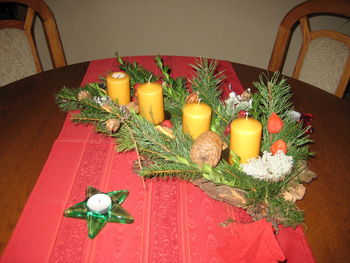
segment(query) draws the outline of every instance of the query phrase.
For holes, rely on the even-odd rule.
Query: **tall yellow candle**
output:
[[[128,75],[126,73],[122,72],[113,72],[106,76],[107,90],[109,97],[114,101],[118,100],[117,101],[119,105],[125,105],[129,103],[130,101],[130,79]]]
[[[161,123],[164,119],[164,112],[163,91],[162,86],[158,83],[146,83],[140,85],[137,90],[137,95],[139,106],[141,116],[155,124]]]
[[[195,139],[201,134],[204,132],[208,131],[210,128],[211,115],[212,111],[210,107],[207,104],[203,103],[186,103],[183,109],[183,119],[182,121],[183,131],[191,135],[192,138]]]
[[[258,157],[260,151],[260,147],[262,130],[262,124],[258,121],[254,119],[250,118],[239,118],[234,120],[231,124],[230,137],[230,150],[234,150],[232,151],[241,158],[241,163],[246,163],[249,159]],[[231,158],[231,153],[230,156],[230,163],[232,163]]]

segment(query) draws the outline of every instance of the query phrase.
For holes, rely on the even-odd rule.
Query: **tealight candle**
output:
[[[87,206],[90,211],[95,212],[102,214],[106,213],[111,206],[112,202],[111,198],[108,195],[104,194],[96,194],[92,196],[87,200]]]
[[[106,78],[107,88],[107,92],[109,96],[113,101],[117,101],[119,105],[125,105],[129,103],[130,101],[130,79],[128,75],[124,72],[115,72],[108,74]]]
[[[207,104],[199,102],[200,103],[195,102],[195,103],[186,103],[183,109],[183,119],[182,121],[183,131],[191,135],[192,138],[195,139],[201,134],[204,132],[208,131],[210,128],[211,115],[212,111],[210,107]]]
[[[146,119],[155,124],[158,124],[164,120],[164,112],[163,91],[162,86],[158,83],[153,83],[149,82],[149,83],[142,84],[138,87],[137,91],[137,95],[139,106],[140,114]]]
[[[249,159],[258,157],[260,151],[260,147],[262,130],[262,124],[258,121],[254,119],[250,118],[238,118],[231,122],[230,139],[230,149],[237,155],[241,158],[240,163],[246,163]],[[231,153],[230,156],[230,163],[232,163],[231,158]]]

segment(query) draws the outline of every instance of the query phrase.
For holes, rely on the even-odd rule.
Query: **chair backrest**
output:
[[[56,68],[61,67],[66,65],[66,60],[54,16],[47,4],[41,0],[0,0],[0,3],[14,3],[22,5],[26,7],[26,14],[23,20],[8,19],[4,20],[0,20],[0,87],[16,80],[42,71],[42,67],[36,44],[33,35],[33,24],[35,16],[38,15],[42,24],[53,67]]]
[[[312,16],[328,15],[344,17],[348,19],[350,16],[350,1],[346,0],[312,0],[301,3],[287,13],[281,22],[270,59],[268,67],[269,71],[282,71],[283,66],[292,34],[297,24],[299,24],[302,32],[302,44],[292,77],[306,82],[316,86],[334,94],[339,97],[343,97],[346,88],[349,81],[350,73],[350,37],[339,32],[328,30],[311,31],[308,18]]]

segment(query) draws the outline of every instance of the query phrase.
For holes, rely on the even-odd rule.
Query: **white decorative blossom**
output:
[[[292,110],[287,112],[287,116],[293,121],[295,122],[299,121],[301,117],[301,113],[300,113],[296,111]]]
[[[282,151],[278,151],[274,156],[269,152],[265,151],[262,157],[250,159],[247,164],[241,164],[241,168],[246,174],[258,179],[270,181],[279,181],[284,179],[284,177],[290,174],[292,170],[293,164],[293,157],[285,155]]]
[[[93,101],[95,102],[101,106],[105,104],[110,104],[112,103],[112,99],[111,101],[110,97],[106,96],[99,97],[95,96],[94,98],[93,96]]]
[[[230,92],[229,97],[229,98],[225,100],[225,102],[226,108],[229,114],[232,114],[237,110],[235,109],[248,111],[252,106],[251,92],[250,89],[246,89],[241,95],[237,95],[234,91]]]

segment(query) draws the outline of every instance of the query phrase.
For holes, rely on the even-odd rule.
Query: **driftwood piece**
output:
[[[247,198],[246,194],[247,193],[242,190],[223,185],[217,185],[203,178],[199,178],[197,179],[191,180],[192,183],[197,186],[203,191],[210,197],[216,200],[220,201],[225,202],[231,205],[242,208],[245,208],[247,203]]]

